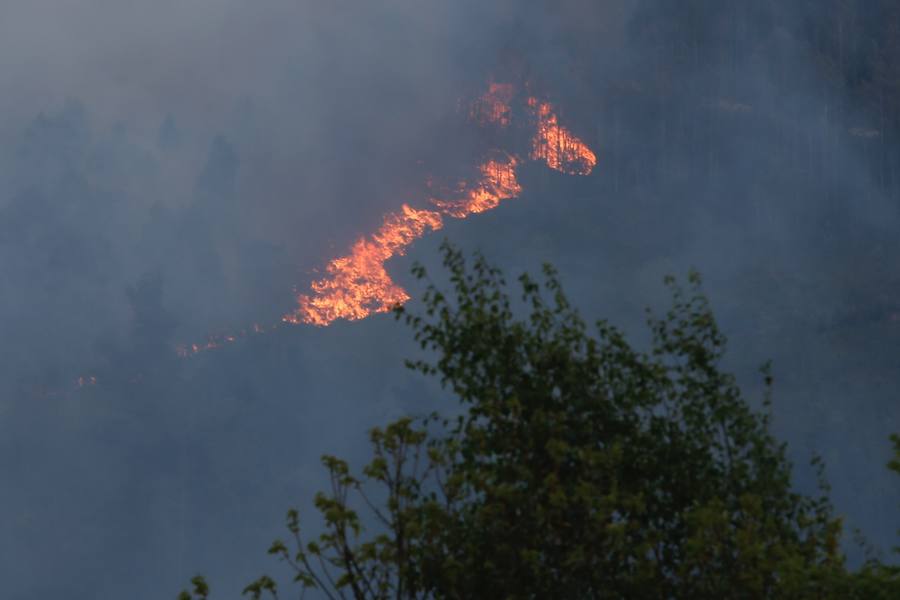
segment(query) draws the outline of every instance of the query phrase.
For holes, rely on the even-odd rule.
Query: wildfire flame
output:
[[[385,312],[409,299],[409,295],[391,279],[385,268],[385,262],[394,256],[404,254],[407,247],[428,230],[435,231],[443,226],[442,214],[457,218],[461,218],[495,208],[502,200],[518,196],[522,191],[514,173],[518,162],[515,157],[507,156],[504,161],[490,160],[480,166],[481,177],[474,185],[460,184],[458,191],[459,197],[451,200],[432,199],[433,204],[441,211],[418,210],[404,204],[401,212],[388,214],[378,232],[368,238],[360,238],[353,246],[349,254],[332,260],[326,268],[327,276],[311,283],[312,295],[298,295],[298,309],[282,319],[287,322],[295,324],[303,323],[324,326],[339,318],[350,320],[362,319],[373,313]]]
[[[328,263],[325,276],[311,283],[311,293],[297,295],[297,309],[281,318],[286,323],[325,326],[337,319],[358,320],[375,313],[385,312],[409,299],[409,295],[390,278],[384,264],[394,256],[403,255],[411,243],[429,231],[441,230],[444,216],[460,219],[496,208],[502,201],[514,198],[521,194],[522,188],[517,179],[517,170],[523,160],[518,154],[500,153],[477,167],[479,175],[473,182],[462,181],[444,198],[431,198],[430,202],[438,210],[416,209],[404,203],[399,211],[385,215],[381,227],[373,234],[359,238],[347,254]],[[596,156],[585,143],[560,124],[552,104],[529,96],[526,105],[535,129],[528,158],[545,162],[548,167],[567,174],[588,175],[597,164]],[[487,92],[469,105],[468,114],[470,120],[482,126],[493,125],[505,128],[511,125],[513,114],[511,106],[516,97],[514,86],[506,83],[491,83]],[[209,336],[204,342],[180,345],[176,349],[177,356],[184,358],[275,329],[277,324],[266,327],[255,323],[251,328],[237,332]],[[74,380],[75,389],[98,385],[95,375],[83,375]],[[42,396],[53,397],[56,392],[43,392]],[[892,315],[890,320],[900,320],[899,315]]]
[[[287,322],[326,325],[338,318],[353,320],[364,318],[373,312],[385,312],[395,305],[410,299],[405,291],[392,281],[383,264],[393,256],[404,254],[406,247],[425,233],[426,229],[437,230],[443,226],[441,215],[433,211],[415,209],[404,203],[400,212],[387,214],[379,231],[368,237],[360,238],[353,246],[349,254],[332,260],[326,268],[327,276],[311,283],[312,295],[299,295],[297,310],[282,319]]]
[[[565,173],[575,175],[588,175],[596,165],[597,160],[595,155],[587,145],[559,124],[551,104],[547,102],[542,102],[533,97],[528,99],[528,105],[537,120],[537,132],[533,139],[530,157],[534,160],[544,160],[550,168]]]
[[[332,260],[326,267],[326,275],[311,283],[311,294],[298,294],[296,309],[283,317],[283,321],[294,324],[302,323],[325,326],[337,319],[358,320],[375,313],[385,312],[409,299],[409,295],[392,280],[385,267],[385,262],[394,256],[404,254],[410,244],[429,230],[434,231],[443,227],[442,215],[461,218],[496,208],[501,201],[517,197],[522,190],[515,173],[521,161],[517,155],[503,154],[502,158],[489,159],[478,167],[480,175],[474,183],[461,182],[450,199],[431,198],[431,202],[439,211],[416,209],[404,204],[400,212],[387,214],[380,229],[371,236],[358,238],[348,254]],[[585,143],[560,124],[551,104],[532,97],[527,99],[527,105],[535,119],[536,128],[529,157],[533,160],[543,160],[550,168],[569,174],[588,175],[597,163],[596,156]],[[491,83],[487,92],[470,105],[469,118],[482,125],[490,123],[505,127],[511,124],[512,112],[510,104],[515,96],[512,84]]]
[[[510,104],[514,95],[514,89],[511,83],[491,83],[487,92],[471,104],[469,114],[471,120],[481,125],[492,123],[505,127],[511,123],[511,111]]]
[[[502,200],[513,198],[519,195],[522,189],[516,178],[516,168],[519,162],[516,157],[507,155],[503,160],[489,160],[480,166],[481,177],[476,184],[470,187],[463,181],[459,186],[459,198],[451,200],[432,199],[432,203],[438,207],[443,213],[455,218],[464,218],[472,214],[480,213],[497,207]]]

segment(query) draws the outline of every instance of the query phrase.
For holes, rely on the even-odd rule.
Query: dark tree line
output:
[[[297,585],[333,598],[682,598],[889,599],[900,595],[900,569],[872,559],[858,569],[849,569],[841,548],[842,524],[831,505],[824,480],[817,496],[795,492],[784,445],[770,433],[772,377],[764,367],[765,396],[756,409],[721,366],[726,344],[694,273],[686,289],[671,279],[672,306],[664,315],[647,317],[653,341],[646,352],[633,348],[620,331],[602,320],[590,329],[570,304],[552,267],[545,267],[543,282],[522,275],[518,294],[511,296],[502,274],[479,257],[471,265],[453,247],[444,246],[444,261],[450,275],[450,289],[428,286],[422,315],[397,309],[431,359],[409,362],[411,368],[441,381],[460,401],[464,411],[456,417],[405,418],[371,432],[372,459],[358,475],[339,457],[322,457],[333,485],[314,499],[324,521],[324,534],[309,536],[297,510],[287,512],[288,540],[275,540],[268,552],[284,562]],[[243,591],[252,598],[278,597],[277,578],[262,576]],[[196,578],[193,595],[183,591],[180,599],[207,598],[210,590],[202,578]],[[900,470],[900,438],[894,439],[898,455],[889,468]],[[424,268],[415,268],[418,278],[427,278]]]

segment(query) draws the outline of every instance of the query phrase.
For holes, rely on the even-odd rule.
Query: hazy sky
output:
[[[407,270],[414,259],[435,268],[441,238],[479,250],[512,274],[555,262],[573,299],[589,318],[607,317],[641,340],[642,307],[664,303],[663,275],[698,268],[731,343],[730,365],[755,392],[754,368],[775,359],[777,432],[788,440],[805,490],[812,479],[803,465],[815,451],[826,457],[838,509],[880,549],[894,543],[900,488],[886,473],[889,433],[899,429],[900,278],[897,199],[882,191],[872,167],[874,122],[864,106],[849,106],[836,118],[838,102],[792,28],[800,9],[763,19],[716,14],[689,19],[666,3],[643,0],[539,2],[417,1],[158,0],[154,2],[6,0],[0,6],[0,401],[0,572],[8,598],[172,597],[197,570],[207,574],[222,597],[233,597],[254,575],[276,569],[264,553],[290,505],[306,506],[323,481],[317,458],[324,452],[363,457],[366,429],[401,414],[450,405],[433,383],[405,371],[402,360],[416,353],[407,330],[387,315],[326,328],[290,327],[187,360],[174,357],[173,345],[256,323],[276,323],[322,266],[404,202],[422,205],[426,176],[454,173],[477,162],[477,151],[493,141],[467,128],[457,108],[493,79],[525,84],[555,103],[565,124],[595,149],[601,162],[590,177],[571,179],[531,163],[522,172],[523,196],[421,240],[389,269],[415,295]],[[99,384],[74,391],[76,376],[95,375]]]

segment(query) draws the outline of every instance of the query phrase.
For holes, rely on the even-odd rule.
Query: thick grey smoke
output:
[[[183,361],[171,349],[216,332],[275,322],[293,306],[292,290],[403,202],[421,203],[425,176],[463,168],[488,141],[461,127],[458,103],[492,78],[524,83],[556,102],[564,122],[596,150],[601,163],[589,178],[565,177],[531,164],[522,173],[523,195],[492,212],[449,224],[443,234],[468,249],[479,249],[512,274],[555,262],[574,300],[589,317],[609,317],[640,339],[641,307],[663,305],[662,275],[699,269],[732,345],[731,364],[751,391],[758,389],[754,369],[769,357],[775,361],[777,432],[789,441],[803,489],[812,489],[811,472],[802,466],[814,452],[825,455],[838,509],[881,550],[894,543],[899,485],[886,475],[887,434],[900,428],[898,343],[900,339],[899,182],[890,169],[900,151],[871,104],[842,95],[805,36],[816,15],[811,10],[729,2],[670,3],[647,0],[536,2],[353,2],[165,0],[156,2],[7,0],[0,9],[0,399],[0,566],[7,598],[166,598],[198,570],[206,573],[223,596],[234,596],[249,579],[274,567],[264,553],[290,504],[305,506],[323,482],[317,458],[325,451],[362,458],[366,429],[399,414],[428,410],[446,401],[433,384],[404,371],[401,360],[416,353],[406,330],[387,316],[324,328],[285,328]],[[389,270],[415,293],[406,271],[413,258],[435,267],[440,233],[424,239]],[[96,376],[97,384],[74,388],[78,376]]]

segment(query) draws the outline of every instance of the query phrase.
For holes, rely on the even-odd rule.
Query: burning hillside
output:
[[[283,317],[283,321],[294,324],[302,323],[325,326],[337,319],[358,320],[375,313],[385,312],[409,299],[409,295],[391,279],[385,268],[385,262],[394,256],[403,255],[409,245],[428,231],[441,229],[443,216],[460,219],[495,208],[503,201],[517,197],[523,190],[516,177],[516,170],[523,160],[521,153],[498,150],[496,156],[483,160],[476,170],[477,176],[471,181],[460,181],[446,198],[431,198],[431,203],[437,210],[417,209],[405,204],[400,211],[385,215],[382,225],[376,232],[359,238],[346,255],[333,259],[327,264],[325,276],[311,283],[310,292],[297,295],[297,309]],[[532,128],[531,149],[525,155],[528,159],[545,162],[549,168],[572,175],[588,175],[596,164],[596,156],[586,144],[558,122],[556,112],[550,103],[530,96],[525,103],[530,119],[524,126]],[[515,90],[511,84],[492,82],[487,92],[470,104],[468,118],[477,125],[493,124],[503,127],[512,125]]]

